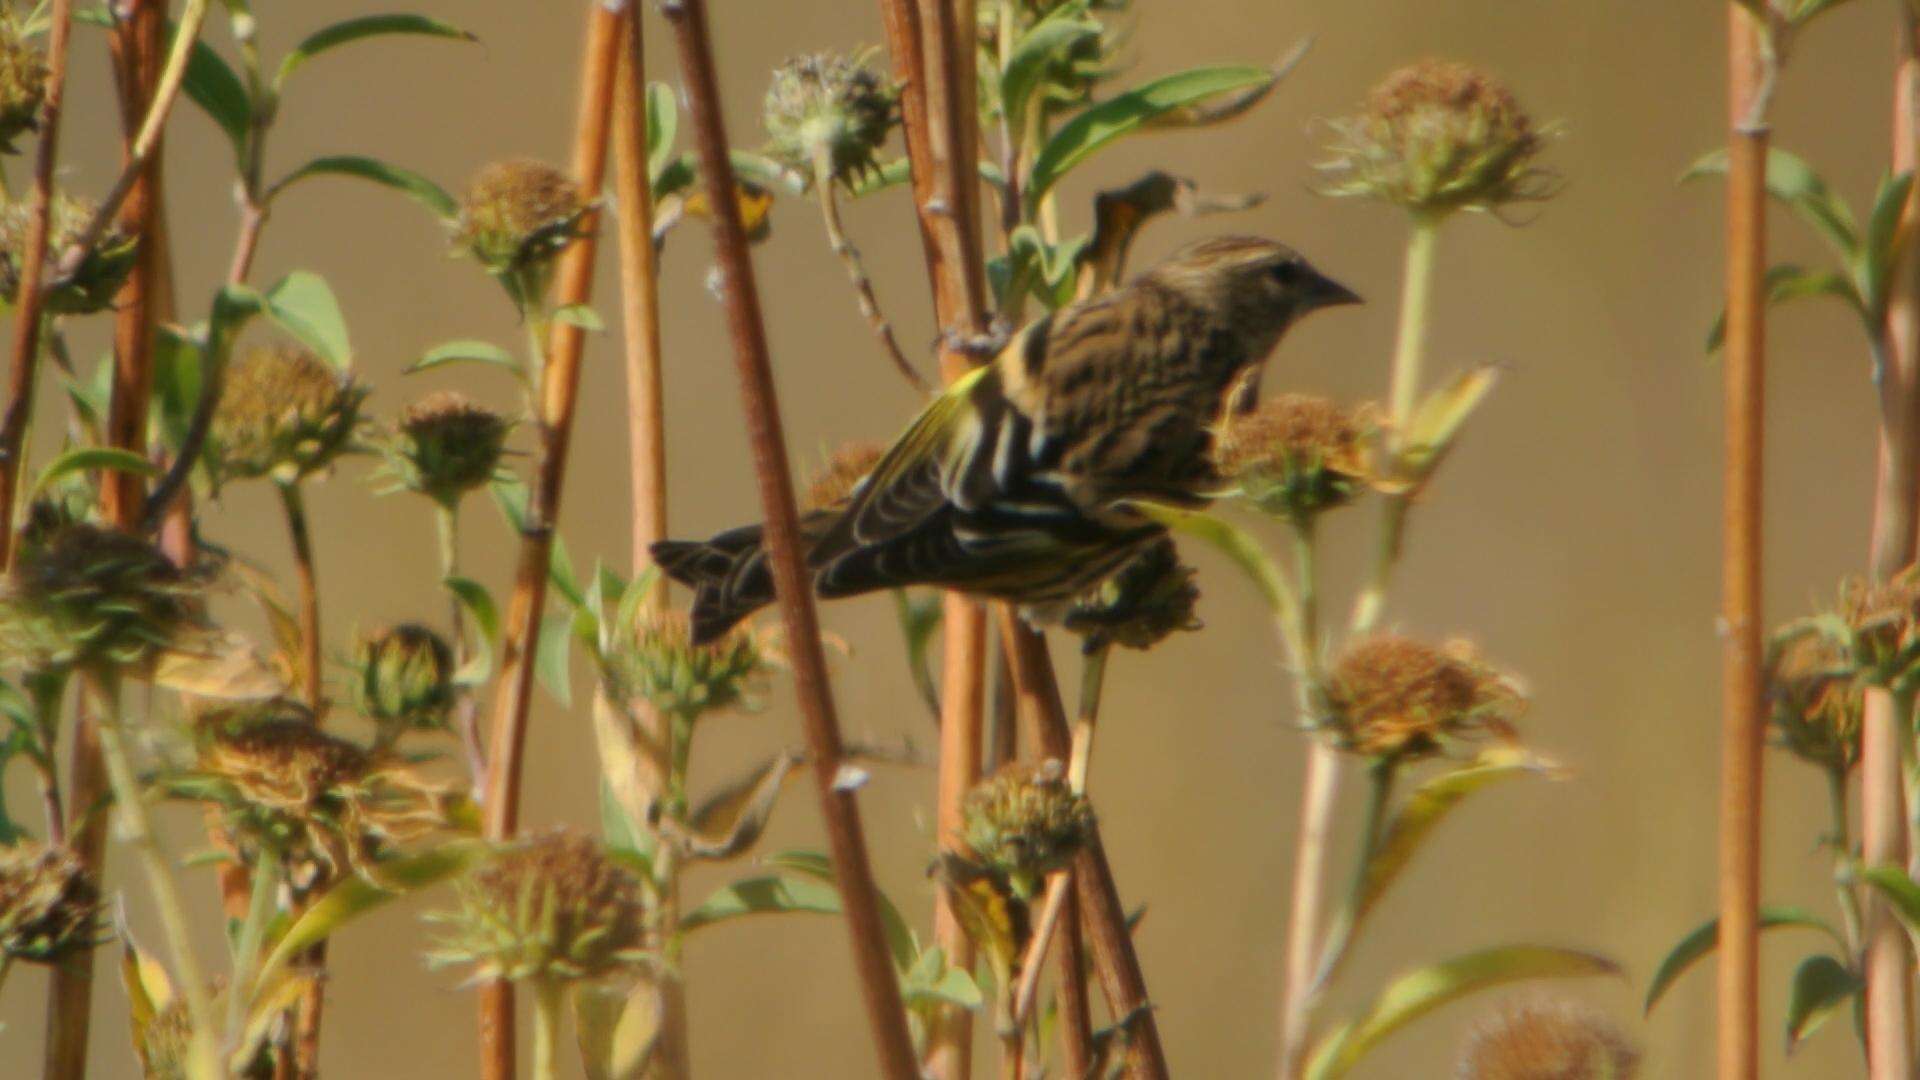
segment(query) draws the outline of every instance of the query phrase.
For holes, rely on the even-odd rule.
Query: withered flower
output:
[[[44,103],[49,70],[46,59],[22,31],[17,21],[9,14],[0,20],[0,153],[11,154],[17,152],[13,142],[22,134],[39,129],[41,110]]]
[[[803,511],[828,510],[840,507],[851,499],[857,487],[879,463],[886,449],[882,444],[869,441],[853,441],[843,445],[830,456],[824,467],[811,478],[802,506]]]
[[[624,696],[644,699],[661,712],[689,722],[705,713],[744,704],[750,707],[773,661],[759,636],[748,626],[736,627],[708,645],[694,645],[689,621],[684,611],[639,611],[632,624],[617,635],[608,656],[608,673],[616,690]]]
[[[449,933],[428,956],[432,966],[471,965],[475,981],[495,979],[573,982],[632,973],[651,959],[644,942],[647,912],[642,882],[591,838],[571,830],[557,829],[535,834],[505,847],[458,883],[459,910],[429,915]]]
[[[507,418],[455,392],[443,391],[427,396],[404,409],[392,439],[383,448],[390,473],[400,485],[450,508],[464,495],[494,479],[513,423]]]
[[[869,68],[870,50],[849,56],[823,53],[794,57],[776,69],[764,105],[763,122],[770,139],[767,153],[806,177],[851,186],[860,176],[878,169],[877,153],[898,118],[898,90]],[[816,178],[816,166],[825,175]]]
[[[454,657],[450,646],[433,628],[415,622],[392,626],[362,639],[357,647],[355,693],[359,711],[381,727],[383,744],[410,729],[432,729],[444,726],[455,697],[453,682]]]
[[[93,202],[57,191],[51,201],[44,282],[51,286],[46,299],[46,310],[54,314],[93,314],[107,309],[132,268],[137,239],[123,230],[116,222],[109,225],[86,251],[72,274],[54,282],[55,265],[78,240],[98,208]],[[20,280],[28,249],[28,234],[32,217],[31,202],[22,200],[0,205],[0,293],[17,302]]]
[[[1525,709],[1525,698],[1511,681],[1481,663],[1462,645],[1439,648],[1394,635],[1377,635],[1351,644],[1335,661],[1327,679],[1326,695],[1332,723],[1341,748],[1380,762],[1399,762],[1440,753],[1449,741],[1477,736],[1512,737],[1512,724]]]
[[[1510,1002],[1478,1024],[1470,1034],[1453,1074],[1460,1080],[1631,1080],[1638,1072],[1639,1052],[1613,1022],[1595,1011],[1569,1001],[1543,998]]]
[[[1884,583],[1855,578],[1843,583],[1837,617],[1844,624],[1852,659],[1861,678],[1869,685],[1895,690],[1910,689],[1920,677],[1920,572],[1911,566]]]
[[[320,731],[302,707],[285,701],[224,710],[201,720],[199,759],[193,771],[165,780],[172,794],[216,804],[222,810],[226,830],[250,858],[262,853],[284,860],[294,886],[306,889],[350,871],[380,883],[379,861],[394,848],[455,825],[459,798],[448,786],[427,780],[406,763]]]
[[[1347,504],[1364,487],[1371,473],[1367,443],[1371,409],[1349,410],[1326,398],[1288,393],[1268,399],[1250,413],[1226,417],[1214,435],[1211,460],[1216,473],[1233,485],[1233,492],[1267,514],[1305,521],[1324,511]]]
[[[1775,636],[1769,659],[1768,685],[1772,702],[1771,717],[1785,748],[1808,762],[1842,772],[1850,769],[1859,757],[1865,695],[1847,651],[1827,635],[1797,628]]]
[[[22,548],[11,571],[0,582],[0,656],[29,670],[52,671],[93,668],[121,669],[142,664],[194,625],[193,598],[203,584],[196,575],[179,570],[147,540],[84,523],[54,525],[49,533]]]
[[[95,946],[107,937],[102,920],[103,906],[95,883],[75,854],[63,848],[48,847],[28,840],[0,849],[0,958],[52,965],[75,953]]]
[[[1199,596],[1194,570],[1180,562],[1173,541],[1164,538],[1141,552],[1099,587],[1067,610],[1063,620],[1067,630],[1083,635],[1083,649],[1090,654],[1114,644],[1144,651],[1176,632],[1197,630],[1202,626],[1194,612]]]
[[[303,347],[278,346],[254,348],[231,363],[209,433],[209,451],[217,474],[223,481],[266,477],[280,484],[291,484],[327,467],[349,448],[362,419],[361,407],[370,390]]]
[[[997,880],[1004,882],[1014,896],[1025,901],[1036,896],[1046,875],[1065,867],[1092,835],[1095,820],[1089,801],[1069,788],[1056,761],[1038,768],[1012,763],[974,787],[963,801],[963,838],[977,865]]]
[[[545,292],[546,269],[578,232],[581,220],[589,208],[575,182],[562,171],[532,159],[513,159],[486,165],[471,179],[462,206],[456,237],[457,243],[500,280],[523,310]]]
[[[1324,194],[1365,197],[1398,204],[1419,215],[1438,216],[1457,210],[1496,210],[1513,203],[1545,200],[1561,188],[1559,175],[1535,162],[1545,138],[1503,83],[1476,68],[1456,62],[1426,60],[1394,72],[1372,90],[1360,115],[1331,122],[1331,159],[1319,166],[1327,178]]]

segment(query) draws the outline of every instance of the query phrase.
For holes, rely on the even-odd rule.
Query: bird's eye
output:
[[[1300,278],[1300,265],[1292,260],[1276,264],[1270,271],[1270,275],[1276,283],[1285,286],[1294,285]]]

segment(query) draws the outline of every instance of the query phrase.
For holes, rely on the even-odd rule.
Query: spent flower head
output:
[[[393,434],[382,447],[389,473],[404,488],[426,496],[451,509],[467,493],[489,482],[496,474],[513,421],[455,392],[443,391],[432,394],[406,407]]]
[[[194,616],[195,598],[204,583],[199,573],[181,571],[150,543],[138,537],[84,523],[59,524],[22,547],[11,570],[0,581],[0,656],[28,670],[49,671],[123,669],[143,664],[198,624]]]
[[[1064,615],[1064,627],[1083,636],[1083,649],[1090,654],[1114,644],[1144,651],[1176,632],[1198,630],[1202,624],[1194,613],[1199,596],[1194,569],[1181,563],[1172,540],[1163,539],[1146,548],[1092,592],[1072,605]]]
[[[853,441],[843,445],[830,456],[823,468],[810,479],[802,507],[804,511],[827,510],[840,507],[850,500],[858,486],[880,462],[886,449],[882,444],[869,441]]]
[[[1561,999],[1537,998],[1510,1002],[1477,1024],[1470,1033],[1453,1073],[1458,1080],[1631,1080],[1638,1072],[1639,1052],[1610,1019],[1586,1007]]]
[[[963,804],[963,837],[976,865],[1009,888],[1013,895],[1025,901],[1036,895],[1046,875],[1063,868],[1092,836],[1095,815],[1085,797],[1070,790],[1057,761],[1050,761],[1038,768],[1015,763],[1000,770],[968,792]]]
[[[763,122],[769,137],[768,154],[812,180],[837,182],[850,187],[860,176],[878,169],[877,154],[898,118],[898,90],[869,67],[871,49],[851,55],[816,53],[793,57],[776,69],[764,103]],[[816,167],[826,175],[816,177]]]
[[[651,959],[644,945],[648,909],[642,882],[590,837],[570,830],[554,828],[506,846],[457,883],[459,909],[428,916],[448,931],[428,958],[431,965],[471,965],[475,981],[495,979],[573,982],[635,973]]]
[[[0,959],[52,964],[99,944],[106,936],[102,920],[103,907],[96,884],[78,857],[64,848],[45,846],[25,839],[11,847],[0,847]]]
[[[1347,409],[1326,398],[1288,393],[1269,398],[1249,413],[1225,417],[1213,437],[1212,464],[1217,474],[1233,486],[1233,492],[1267,514],[1303,521],[1351,501],[1372,475],[1367,444],[1372,413],[1371,408]]]
[[[85,252],[75,270],[63,280],[53,281],[56,263],[78,241],[98,208],[94,202],[56,191],[50,205],[43,283],[50,285],[45,307],[51,314],[93,314],[108,308],[133,266],[137,239],[112,221]],[[29,245],[28,235],[33,215],[30,201],[20,200],[0,205],[0,293],[16,301]]]
[[[1806,761],[1844,773],[1859,759],[1864,710],[1864,690],[1846,648],[1828,635],[1797,625],[1775,635],[1770,651],[1767,674],[1771,703],[1771,718],[1785,748]]]
[[[578,232],[581,220],[589,208],[577,184],[567,174],[534,159],[512,159],[484,165],[470,180],[457,225],[456,242],[502,282],[523,310],[544,295],[547,269]]]
[[[1480,662],[1467,647],[1456,644],[1441,648],[1395,635],[1376,635],[1352,643],[1336,659],[1327,677],[1325,695],[1340,748],[1380,762],[1395,763],[1440,753],[1450,741],[1486,735],[1511,739],[1513,722],[1525,711],[1526,699],[1512,681]]]
[[[1394,72],[1371,91],[1360,115],[1331,122],[1330,159],[1318,166],[1327,178],[1323,193],[1335,196],[1367,197],[1396,204],[1420,215],[1443,215],[1456,210],[1497,210],[1514,203],[1545,200],[1560,190],[1560,176],[1536,162],[1546,139],[1503,82],[1476,68],[1454,61],[1424,60]]]
[[[209,434],[209,449],[215,472],[223,481],[265,477],[281,484],[291,484],[326,468],[349,449],[362,420],[362,407],[369,390],[346,372],[335,368],[305,348],[284,345],[251,348],[230,366]]]
[[[17,153],[14,141],[25,132],[38,131],[49,71],[46,59],[23,32],[18,20],[10,12],[0,17],[0,153]]]
[[[1891,689],[1907,689],[1920,679],[1920,569],[1911,566],[1885,581],[1876,582],[1861,578],[1848,579],[1842,586],[1837,618],[1844,625],[1849,651],[1860,677],[1869,685]]]
[[[690,721],[706,713],[740,705],[751,708],[770,668],[777,662],[763,637],[748,625],[737,626],[708,644],[694,644],[688,615],[677,610],[640,609],[629,626],[619,629],[608,652],[607,671],[615,692],[625,699],[641,698],[665,714]]]
[[[414,729],[437,729],[444,726],[455,698],[453,649],[438,632],[421,623],[403,623],[383,629],[360,640],[355,655],[355,696],[359,711],[380,726],[382,744],[389,743],[406,731]]]

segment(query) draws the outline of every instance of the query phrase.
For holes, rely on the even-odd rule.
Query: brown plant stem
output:
[[[303,494],[298,482],[274,484],[281,502],[295,564],[298,601],[298,621],[301,640],[302,693],[317,722],[323,718],[322,641],[316,566]]]
[[[911,1080],[919,1075],[897,979],[880,919],[878,899],[854,794],[839,784],[844,758],[814,607],[811,581],[801,553],[794,495],[755,280],[739,209],[721,110],[718,80],[703,0],[669,0],[661,9],[674,27],[682,73],[686,83],[701,173],[711,209],[716,256],[765,521],[765,535],[841,901],[851,934],[855,961],[883,1075],[892,1080]]]
[[[10,565],[13,537],[14,506],[39,361],[44,302],[40,287],[44,275],[53,189],[53,176],[58,160],[58,138],[62,115],[71,24],[71,0],[55,0],[51,10],[51,26],[47,57],[48,70],[35,158],[26,245],[20,270],[13,329],[12,352],[7,405],[0,423],[0,570]]]
[[[840,214],[830,160],[830,149],[823,145],[816,149],[813,165],[812,183],[831,250],[841,263],[855,293],[859,309],[887,360],[914,389],[923,394],[932,392],[928,382],[903,354],[888,320],[881,310],[859,251],[847,238]]]
[[[1880,420],[1869,564],[1876,581],[1891,577],[1913,561],[1920,504],[1920,268],[1920,247],[1909,241],[1897,270],[1884,331],[1875,343]],[[1914,1067],[1911,1020],[1911,953],[1908,940],[1884,898],[1872,889],[1864,890],[1862,966],[1867,984],[1865,1018],[1869,1074],[1875,1080],[1910,1077]],[[1904,865],[1911,854],[1907,849],[1902,784],[1903,743],[1910,718],[1898,716],[1890,693],[1874,690],[1867,695],[1862,737],[1861,778],[1862,860],[1868,865]],[[1894,82],[1893,169],[1912,170],[1916,162],[1916,124],[1920,124],[1920,60],[1916,59],[1916,19],[1910,7],[1902,4],[1899,63]],[[1904,215],[1908,229],[1915,219],[1916,205],[1911,194]]]
[[[649,547],[666,536],[667,506],[664,400],[659,311],[657,254],[652,238],[654,215],[647,153],[646,92],[642,22],[637,16],[628,18],[616,77],[612,139],[615,163],[614,202],[620,209],[616,222],[628,405],[630,481],[632,488],[632,565],[636,575],[651,562]],[[671,975],[652,981],[657,1000],[659,1033],[650,1063],[658,1080],[675,1080],[690,1072],[685,984],[681,977]],[[665,858],[655,862],[656,905],[654,933],[666,956],[678,950],[680,903],[679,859]],[[646,738],[659,745],[671,745],[670,719],[644,702],[633,710]],[[667,586],[664,577],[655,581],[644,604],[651,610],[664,606]],[[604,761],[625,760],[625,755],[602,756]]]
[[[1095,967],[1112,1016],[1127,1029],[1125,1044],[1130,1077],[1163,1080],[1169,1073],[1141,969],[1098,829],[1074,861],[1072,872],[1084,930],[1091,941]],[[1044,754],[1066,761],[1071,752],[1071,735],[1045,641],[1005,605],[996,605],[1002,638],[1006,645],[1021,713],[1035,733]]]
[[[540,442],[528,522],[521,538],[502,649],[488,756],[484,832],[492,840],[509,839],[517,829],[523,753],[532,692],[532,651],[545,604],[551,548],[559,510],[585,340],[583,328],[555,320],[546,342],[537,419]],[[583,201],[592,206],[599,198],[612,116],[615,78],[628,8],[627,3],[595,4],[589,13],[572,167]],[[496,979],[480,987],[480,1045],[482,1080],[511,1080],[515,1067],[513,992],[509,982]],[[591,295],[599,211],[590,209],[582,218],[577,236],[561,256],[555,287],[555,306],[587,303]]]
[[[1748,121],[1759,86],[1757,28],[1743,8],[1730,7],[1730,128],[1727,239],[1722,613],[1723,659],[1720,841],[1720,927],[1718,951],[1718,1074],[1721,1080],[1751,1080],[1758,1075],[1757,945],[1763,716],[1761,676],[1761,511],[1764,353],[1765,185],[1768,131]]]

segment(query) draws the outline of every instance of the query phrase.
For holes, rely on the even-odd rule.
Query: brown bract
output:
[[[225,480],[265,477],[286,485],[325,468],[348,449],[361,420],[361,406],[370,390],[305,348],[288,345],[256,347],[243,354],[230,366],[210,431],[209,446],[219,476]]]
[[[143,663],[194,624],[192,597],[202,585],[198,575],[177,569],[155,546],[137,537],[85,523],[56,524],[24,546],[12,570],[0,582],[0,662],[44,671],[97,667],[123,669]]]
[[[1371,473],[1367,436],[1372,425],[1370,408],[1349,409],[1321,396],[1287,393],[1271,397],[1247,414],[1227,417],[1213,435],[1212,460],[1217,474],[1235,485],[1239,493],[1265,512],[1297,516],[1314,514],[1350,501]]]
[[[1478,662],[1464,646],[1436,647],[1395,635],[1379,635],[1354,642],[1337,659],[1327,679],[1326,696],[1343,749],[1376,760],[1397,761],[1439,753],[1450,740],[1480,736],[1513,737],[1512,724],[1525,709],[1525,700],[1516,687],[1498,673]]]
[[[486,165],[471,178],[461,209],[456,240],[484,265],[499,274],[551,260],[566,243],[586,206],[576,183],[562,171],[532,159],[512,159]]]
[[[46,964],[56,963],[74,952],[92,947],[103,938],[102,905],[97,887],[78,857],[68,850],[24,840],[11,847],[0,848],[0,958]]]
[[[1454,1072],[1457,1080],[1632,1080],[1638,1071],[1639,1053],[1622,1032],[1605,1016],[1572,1002],[1546,998],[1511,1002],[1479,1023],[1470,1034]]]
[[[1846,650],[1826,635],[1800,632],[1775,645],[1768,673],[1774,723],[1787,749],[1808,761],[1844,771],[1858,761],[1864,711],[1864,689]]]
[[[857,485],[869,475],[885,453],[885,447],[876,442],[855,441],[844,444],[831,455],[825,466],[810,479],[802,511],[834,509],[850,500]]]

